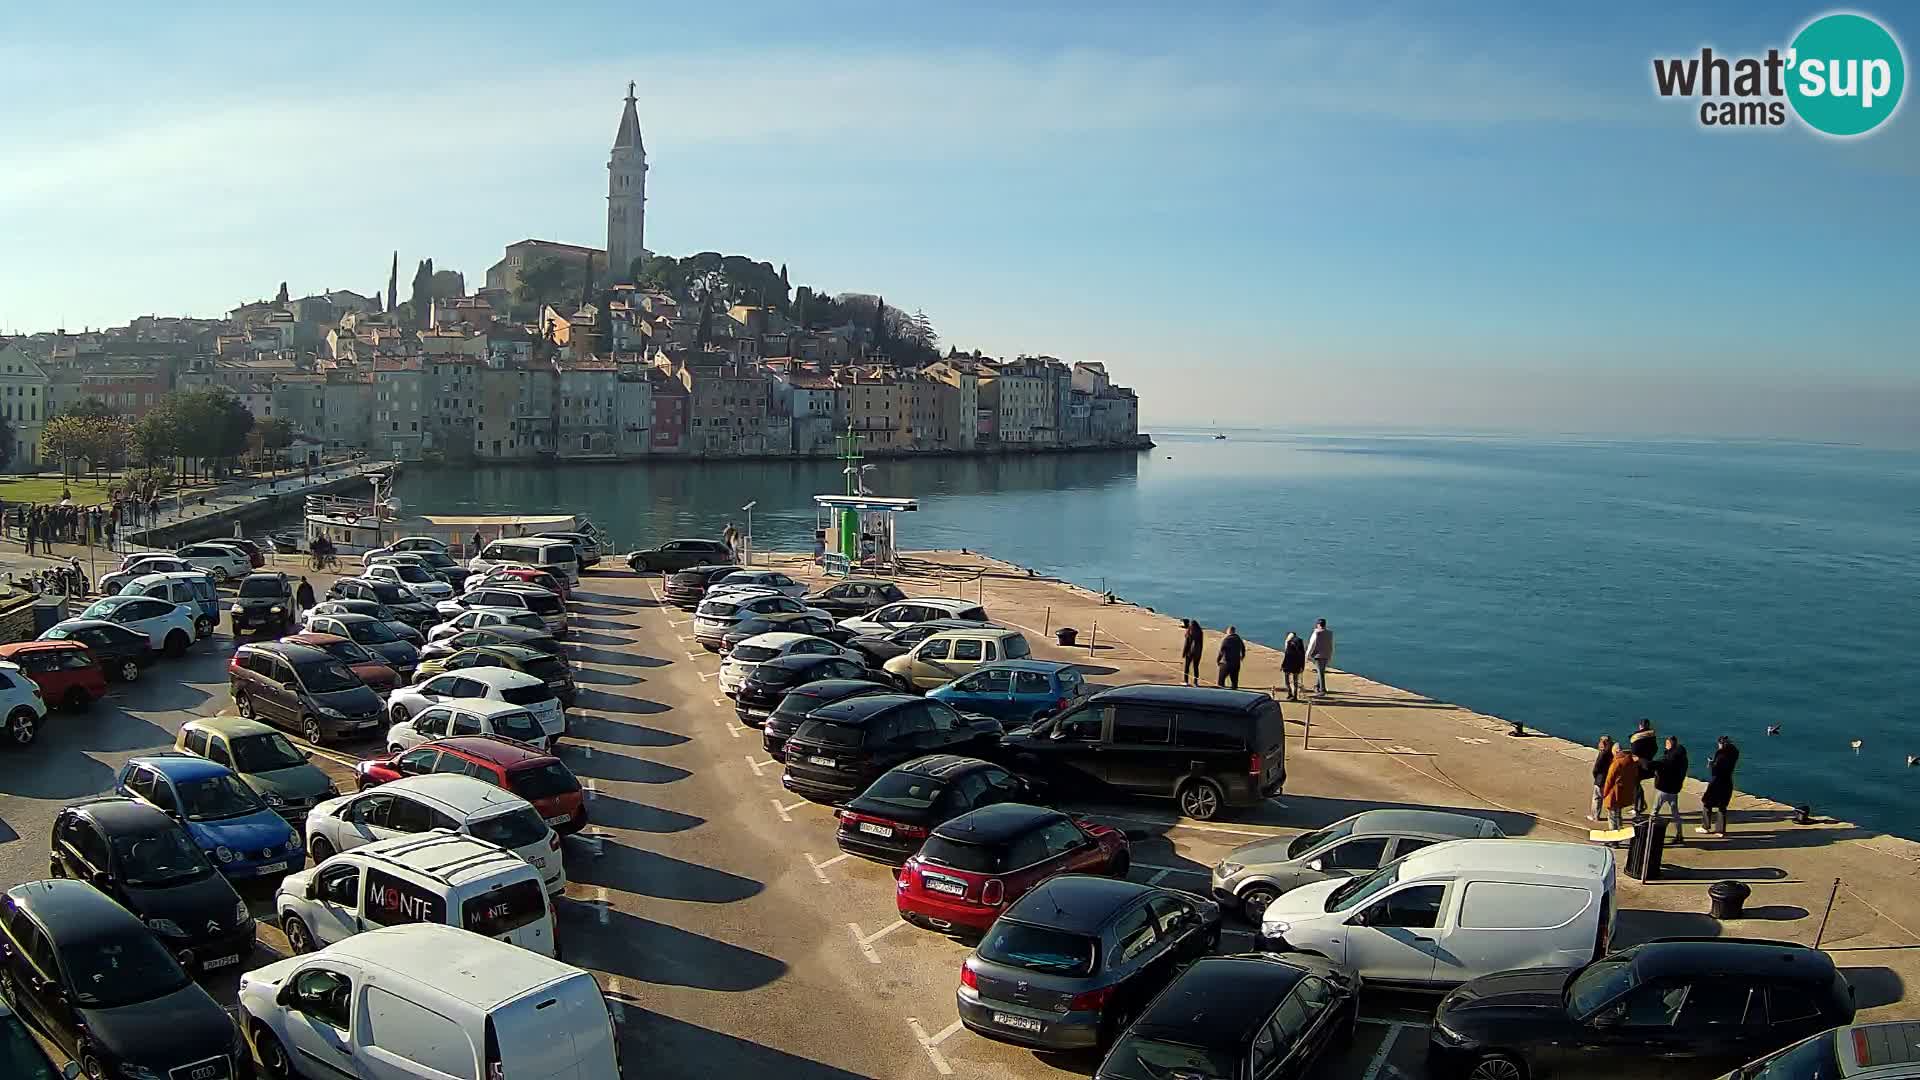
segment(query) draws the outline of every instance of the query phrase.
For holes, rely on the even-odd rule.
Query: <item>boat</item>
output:
[[[1215,440],[1226,440],[1228,436],[1223,433],[1216,433],[1214,437]]]
[[[332,495],[309,495],[305,497],[303,543],[309,551],[313,541],[323,535],[340,555],[360,555],[386,546],[403,537],[428,536],[445,542],[450,552],[472,553],[472,538],[478,536],[483,544],[494,539],[558,532],[581,532],[601,540],[603,534],[588,519],[575,515],[424,515],[402,516],[400,502],[391,495],[397,467],[365,474],[372,488],[370,499]]]

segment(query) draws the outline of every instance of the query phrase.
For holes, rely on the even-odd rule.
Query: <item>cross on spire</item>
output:
[[[635,102],[635,93],[636,83],[630,80],[627,98],[628,102]]]

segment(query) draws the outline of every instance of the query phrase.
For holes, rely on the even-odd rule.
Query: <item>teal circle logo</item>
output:
[[[1812,128],[1829,135],[1844,137],[1860,135],[1875,129],[1895,112],[1904,88],[1904,58],[1898,42],[1880,23],[1861,15],[1844,13],[1825,15],[1804,27],[1791,43],[1787,95],[1796,114]]]

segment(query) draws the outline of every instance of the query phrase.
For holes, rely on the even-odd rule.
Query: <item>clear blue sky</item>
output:
[[[1524,4],[1434,14],[1429,5],[911,4],[503,4],[153,5],[108,1],[15,10],[0,40],[1,329],[116,324],[142,312],[212,314],[276,289],[375,288],[397,247],[405,276],[422,256],[479,280],[504,244],[528,237],[603,244],[606,155],[628,78],[637,79],[651,165],[648,246],[671,255],[712,248],[789,264],[795,284],[882,293],[897,306],[922,309],[959,346],[1104,360],[1144,394],[1147,424],[1291,424],[1770,434],[1880,440],[1912,437],[1919,413],[1920,124],[1913,101],[1871,138],[1839,143],[1802,129],[1704,132],[1690,105],[1654,97],[1651,57],[1781,46],[1820,6],[1762,3],[1666,4],[1581,16]],[[1920,10],[1891,3],[1861,9],[1894,27],[1914,62]]]

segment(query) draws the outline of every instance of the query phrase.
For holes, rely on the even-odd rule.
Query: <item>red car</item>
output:
[[[50,705],[64,705],[77,711],[85,709],[108,692],[105,671],[87,646],[76,640],[20,641],[0,646],[0,659],[16,663],[39,688],[42,699]]]
[[[349,639],[335,635],[310,632],[302,632],[281,637],[280,642],[304,645],[324,652],[346,666],[377,694],[386,695],[400,684],[399,673],[376,654]]]
[[[564,580],[547,571],[524,567],[507,567],[496,569],[490,572],[493,577],[511,577],[538,586],[556,594],[565,602],[570,601],[570,590]]]
[[[944,931],[959,929],[985,931],[1004,910],[1033,887],[1057,875],[1071,873],[1124,877],[1130,864],[1129,846],[1123,832],[1046,808],[1006,802],[969,812],[938,827],[904,866],[898,878],[896,900],[902,919],[919,927]]]
[[[470,735],[435,740],[385,758],[362,760],[355,767],[358,786],[361,790],[410,775],[453,772],[473,776],[510,791],[529,801],[558,834],[573,834],[587,824],[585,801],[580,783],[563,762],[524,743],[492,735]]]

